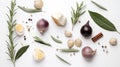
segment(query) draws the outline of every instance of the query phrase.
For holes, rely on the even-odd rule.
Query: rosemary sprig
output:
[[[84,14],[86,12],[84,11],[83,10],[83,9],[85,6],[82,1],[81,4],[76,3],[77,8],[76,9],[76,10],[72,8],[71,7],[72,10],[71,15],[72,15],[71,19],[72,23],[72,30],[74,26],[77,22],[80,16]]]
[[[9,14],[7,14],[8,20],[7,21],[9,33],[8,35],[9,41],[6,41],[7,43],[8,52],[6,53],[9,55],[10,59],[14,66],[15,67],[15,48],[14,39],[13,32],[14,34],[13,29],[16,24],[16,19],[14,19],[14,17],[16,13],[16,8],[15,10],[16,4],[16,0],[12,1],[14,0],[11,1],[11,5],[12,6],[8,7],[9,11]]]
[[[92,3],[101,9],[105,10],[106,11],[108,10],[104,7],[93,1],[91,1]]]
[[[16,52],[15,48],[17,44],[15,44],[14,40],[16,39],[14,35],[13,36],[14,32],[13,29],[16,24],[16,19],[14,19],[14,17],[16,13],[16,8],[15,10],[16,4],[16,0],[12,0],[11,3],[10,7],[8,7],[9,11],[9,14],[6,14],[8,18],[7,22],[8,26],[9,33],[8,34],[9,41],[6,41],[7,45],[8,52],[6,52],[10,58],[10,61],[13,63],[14,67],[15,67],[15,63],[17,59],[18,59],[25,53],[29,46],[28,45],[26,46],[21,47],[17,52],[17,55]]]

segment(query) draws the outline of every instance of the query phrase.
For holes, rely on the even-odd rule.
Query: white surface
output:
[[[25,34],[27,36],[27,40],[25,41],[24,42],[23,37],[17,38],[18,43],[30,44],[30,48],[27,51],[16,63],[16,67],[58,67],[119,67],[120,65],[120,38],[120,34],[119,34],[115,32],[110,32],[102,29],[94,23],[87,12],[80,18],[81,22],[76,24],[72,33],[73,33],[73,37],[71,38],[75,39],[79,37],[83,42],[82,46],[80,49],[78,48],[80,50],[79,54],[78,52],[75,56],[70,56],[70,54],[60,53],[62,52],[56,52],[56,48],[67,48],[66,42],[69,39],[64,36],[64,30],[66,29],[71,31],[71,22],[70,18],[71,16],[70,12],[71,10],[71,6],[75,6],[76,2],[80,2],[83,0],[42,0],[44,1],[44,5],[43,10],[46,12],[44,13],[36,13],[31,15],[33,15],[32,20],[33,18],[33,22],[29,22],[27,25],[33,25],[31,26],[35,28],[30,32],[29,31],[28,33],[27,28]],[[0,42],[0,67],[13,67],[12,63],[8,60],[6,60],[10,58],[8,56],[5,52],[7,51],[6,42],[4,42],[8,39],[6,35],[8,34],[7,24],[6,19],[7,21],[7,18],[5,14],[9,12],[6,11],[8,11],[6,7],[10,5],[10,0],[0,0]],[[104,11],[98,8],[89,1],[91,0],[84,0],[84,2],[87,6],[86,10],[90,10],[98,12],[106,17],[111,21],[112,21],[118,30],[119,32],[120,30],[120,15],[120,8],[119,6],[120,0],[94,0],[100,4],[105,6],[108,10],[109,11]],[[83,37],[81,35],[79,31],[80,31],[81,26],[83,26],[89,19],[91,27],[92,25],[93,31],[92,37],[99,33],[99,32],[103,32],[104,36],[104,37],[95,43],[92,42],[91,39],[86,39]],[[67,18],[67,24],[64,28],[56,26],[52,19],[51,18],[51,14],[57,11],[58,11],[59,11],[63,13]],[[94,49],[97,49],[97,52],[94,58],[91,62],[87,62],[82,56],[81,53],[81,50],[84,46],[89,46]],[[49,29],[45,34],[44,36],[40,35],[37,30],[36,27],[36,23],[40,18],[44,18],[49,21],[50,24]],[[40,48],[44,51],[46,56],[44,60],[43,61],[38,63],[33,60],[32,54],[35,47],[39,47]],[[21,23],[27,21],[31,14],[26,13],[18,9],[17,11],[17,15],[16,16],[17,22],[22,24],[26,27],[26,23]],[[43,40],[47,41],[52,44],[53,47],[48,47],[34,42],[32,37],[34,36],[40,36]],[[17,5],[24,6],[32,8],[34,7],[33,4],[34,0],[17,0]],[[50,35],[58,36],[56,35],[58,35],[63,42],[63,44],[58,44],[53,41],[50,37]],[[118,44],[117,46],[113,46],[109,45],[109,42],[108,42],[111,37],[114,37],[118,38]],[[55,54],[57,54],[62,57],[69,61],[72,65],[70,66],[64,63],[57,58],[56,58]],[[103,52],[103,50],[100,45],[96,44],[99,42],[101,42],[101,44],[109,46],[108,47],[108,49],[109,53],[107,54]],[[16,49],[17,50],[22,46],[19,44]]]

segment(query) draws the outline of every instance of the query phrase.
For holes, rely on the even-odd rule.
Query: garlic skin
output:
[[[37,48],[36,49],[35,47],[33,56],[34,60],[38,62],[44,59],[45,58],[45,54],[44,53],[41,49]]]
[[[61,13],[57,12],[59,13],[55,13],[51,16],[54,21],[56,25],[61,26],[65,26],[65,25],[67,21],[66,17]]]
[[[111,38],[109,41],[109,43],[113,46],[117,45],[117,38]]]
[[[72,37],[72,33],[70,31],[66,30],[65,29],[65,33],[64,33],[66,37]]]
[[[70,39],[67,41],[67,44],[70,49],[71,48],[74,46],[74,40]]]
[[[15,27],[15,31],[17,35],[22,36],[24,33],[24,27],[20,24],[16,24]]]
[[[78,37],[75,41],[75,46],[77,47],[81,47],[82,41],[82,39],[81,41]]]
[[[43,1],[41,0],[34,0],[34,7],[39,10],[42,9],[43,5]]]

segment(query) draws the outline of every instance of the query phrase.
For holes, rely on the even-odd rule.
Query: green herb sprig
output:
[[[57,39],[58,38],[56,38],[52,36],[51,35],[52,40],[56,42],[57,43],[62,43],[62,41]]]
[[[39,37],[36,36],[32,38],[36,39],[33,41],[40,43],[44,45],[52,47],[50,46],[52,45],[48,43],[39,38]]]
[[[15,67],[15,63],[17,59],[19,59],[24,54],[29,46],[24,46],[19,49],[16,55],[16,51],[15,48],[16,46],[14,41],[16,39],[13,34],[14,34],[14,32],[13,29],[16,24],[16,19],[14,19],[15,14],[17,13],[15,7],[16,7],[16,0],[12,0],[11,3],[10,7],[8,7],[9,13],[5,15],[7,15],[8,18],[7,23],[8,24],[8,30],[9,30],[8,37],[9,38],[9,41],[6,41],[7,44],[7,49],[9,50],[6,52],[10,58],[10,61],[13,63],[14,67]],[[20,56],[18,57],[18,55]],[[25,48],[26,48],[26,49]],[[24,49],[25,49],[25,50]],[[16,58],[17,57],[17,58]]]
[[[40,10],[36,9],[32,9],[19,6],[17,7],[19,8],[25,12],[29,13],[33,13],[42,12],[41,8]]]
[[[79,52],[79,50],[77,49],[57,49],[60,50],[62,52],[70,53],[73,52]]]
[[[60,59],[62,61],[69,65],[71,65],[69,62],[60,57],[61,56],[56,55],[56,57]]]
[[[74,26],[77,22],[79,18],[79,17],[85,13],[85,11],[83,11],[83,8],[85,8],[85,6],[82,1],[81,4],[76,3],[77,8],[76,9],[76,10],[72,8],[70,9],[72,9],[71,13],[72,17],[71,16],[72,26],[72,30]]]
[[[99,4],[93,1],[91,1],[92,3],[101,9],[107,11],[107,9]]]

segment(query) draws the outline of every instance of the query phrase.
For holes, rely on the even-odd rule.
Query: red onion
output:
[[[43,34],[48,30],[49,24],[47,20],[43,19],[39,20],[37,23],[37,27],[41,34]]]
[[[96,51],[97,50],[94,51],[88,46],[84,47],[82,50],[82,54],[84,58],[89,59],[93,57],[95,55]]]

